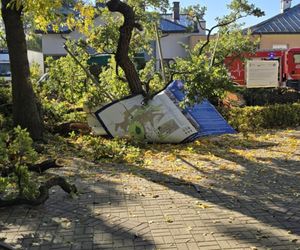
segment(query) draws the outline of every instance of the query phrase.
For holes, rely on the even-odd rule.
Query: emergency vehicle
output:
[[[257,51],[255,54],[247,55],[244,61],[233,57],[226,58],[225,64],[228,65],[229,73],[233,80],[237,85],[244,86],[248,88],[260,88],[283,87],[290,87],[300,91],[300,48],[292,48],[287,50],[275,50]]]

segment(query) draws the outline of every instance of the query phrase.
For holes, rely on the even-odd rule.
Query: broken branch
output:
[[[75,185],[72,185],[67,182],[63,177],[52,177],[39,187],[39,196],[35,199],[32,200],[20,197],[10,200],[1,200],[0,198],[0,207],[6,207],[18,205],[30,205],[35,206],[40,205],[46,201],[49,197],[49,191],[52,187],[57,186],[61,187],[66,193],[77,193],[77,189]]]
[[[63,166],[63,164],[57,159],[53,160],[47,160],[38,164],[30,165],[28,166],[28,170],[31,172],[42,173],[52,168],[62,168]],[[14,166],[10,166],[3,169],[2,169],[0,177],[7,177],[14,172]]]
[[[66,122],[68,123],[63,123],[54,127],[53,130],[54,133],[58,133],[58,134],[66,136],[67,135],[71,132],[78,132],[82,134],[88,134],[92,131],[87,123],[77,122]]]

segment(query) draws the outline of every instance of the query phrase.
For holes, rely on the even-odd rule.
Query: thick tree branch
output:
[[[115,57],[116,58],[117,70],[119,65],[124,71],[127,80],[129,85],[130,90],[132,94],[145,94],[143,89],[142,84],[137,72],[133,63],[130,59],[128,54],[129,52],[129,48],[134,28],[137,28],[138,30],[142,30],[142,26],[136,22],[135,14],[133,8],[127,4],[119,0],[110,0],[107,4],[108,9],[112,12],[117,12],[121,13],[124,17],[124,24],[120,27],[119,32],[120,33],[117,50]]]
[[[68,123],[63,123],[58,125],[53,128],[53,132],[65,136],[69,134],[69,133],[75,131],[73,132],[78,132],[82,134],[88,134],[92,131],[91,130],[87,123],[77,122],[66,122]]]
[[[49,189],[55,186],[59,186],[60,187],[66,192],[70,194],[71,193],[77,193],[77,189],[75,185],[72,185],[67,182],[63,177],[52,177],[52,178],[48,180],[43,184],[40,186],[39,191],[39,195],[36,199],[32,200],[19,197],[11,200],[1,200],[0,198],[0,207],[7,207],[17,205],[24,205],[22,204],[35,206],[43,204],[49,197]]]
[[[38,164],[28,166],[28,169],[30,172],[43,173],[49,169],[56,168],[61,168],[64,166],[62,162],[61,162],[57,159],[53,160],[47,160]],[[14,166],[12,166],[2,169],[0,176],[3,177],[7,177],[14,172]]]
[[[28,166],[28,170],[32,172],[42,173],[48,170],[49,169],[56,168],[60,168],[64,167],[63,163],[57,159],[55,160],[47,160],[41,163],[33,165]]]

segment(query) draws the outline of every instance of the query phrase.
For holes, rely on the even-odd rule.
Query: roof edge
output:
[[[291,8],[287,9],[285,12],[281,13],[278,14],[268,19],[257,24],[250,27],[243,29],[246,30],[251,30],[251,33],[254,34],[255,30],[259,29],[260,27],[261,26],[269,22],[274,19],[279,17],[283,15],[297,7],[300,7],[300,3],[298,4],[297,4]],[[259,34],[264,34],[261,32],[259,32]]]

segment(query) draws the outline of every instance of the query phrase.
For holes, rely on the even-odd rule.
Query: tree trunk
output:
[[[141,26],[136,22],[135,18],[135,14],[132,7],[123,2],[119,0],[111,0],[107,3],[108,9],[112,12],[117,12],[121,13],[124,17],[124,21],[123,25],[119,29],[120,36],[119,38],[117,51],[115,56],[117,64],[123,69],[130,88],[132,94],[144,94],[144,92],[141,81],[133,63],[130,59],[128,55],[130,43],[132,36],[133,29],[136,28],[141,29]]]
[[[42,138],[43,129],[42,122],[37,104],[37,100],[34,93],[30,79],[30,75],[29,64],[27,54],[27,48],[25,36],[22,19],[22,8],[18,10],[7,6],[7,4],[12,0],[1,0],[2,4],[2,15],[5,27],[7,44],[9,53],[12,77],[13,112],[14,125],[19,125],[23,128],[27,129],[33,139],[37,140]]]

